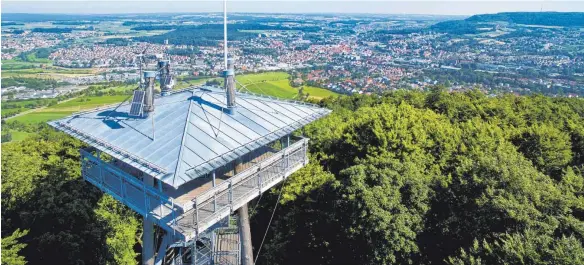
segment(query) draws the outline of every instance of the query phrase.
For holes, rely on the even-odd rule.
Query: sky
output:
[[[584,1],[559,1],[555,0],[539,1],[512,1],[490,0],[445,1],[431,0],[421,1],[371,0],[367,1],[347,0],[325,1],[291,0],[257,1],[241,0],[228,0],[228,12],[284,13],[363,13],[386,14],[425,14],[448,15],[468,15],[490,13],[518,11],[559,11],[584,12]],[[127,0],[117,1],[111,0],[91,1],[75,0],[61,1],[39,0],[35,1],[27,0],[1,0],[1,13],[56,13],[79,14],[108,14],[131,13],[171,13],[222,12],[222,0],[189,1],[161,0],[157,1],[147,0]]]

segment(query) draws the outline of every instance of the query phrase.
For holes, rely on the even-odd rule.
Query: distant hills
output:
[[[518,24],[551,26],[563,26],[567,27],[578,26],[584,26],[584,12],[503,12],[505,13],[488,14],[474,15],[464,20],[468,22],[492,22],[501,21]]]
[[[584,27],[584,12],[506,12],[504,13],[475,15],[463,20],[450,20],[437,23],[429,27],[429,30],[437,32],[455,34],[476,34],[482,32],[478,29],[485,26],[480,23],[497,22],[505,22],[517,24],[549,26],[576,27]]]

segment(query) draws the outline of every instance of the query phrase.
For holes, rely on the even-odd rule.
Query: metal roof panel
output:
[[[193,88],[155,99],[155,111],[148,118],[132,117],[128,115],[130,108],[129,103],[80,113],[49,123],[54,127],[67,133],[99,149],[176,188],[194,179],[207,174],[213,170],[298,129],[312,121],[331,112],[317,106],[304,103],[280,100],[246,93],[237,93],[237,114],[231,115],[226,113],[225,104],[225,92],[211,88]],[[155,123],[152,128],[152,117]]]

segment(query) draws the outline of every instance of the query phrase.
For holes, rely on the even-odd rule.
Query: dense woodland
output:
[[[500,12],[502,13],[490,14],[481,14],[472,16],[466,19],[467,21],[484,22],[505,21],[511,23],[530,25],[562,26],[569,27],[580,26],[584,26],[584,13],[580,12]]]
[[[576,99],[505,95],[490,98],[479,92],[448,93],[439,87],[430,92],[397,91],[379,96],[352,96],[325,99],[320,104],[334,110],[331,115],[304,128],[301,133],[310,138],[311,163],[283,183],[282,196],[259,256],[259,264],[584,264],[584,100]],[[2,264],[64,264],[136,264],[140,249],[140,218],[80,178],[79,152],[80,142],[45,127],[35,138],[2,145]],[[256,254],[278,197],[279,186],[262,196],[256,211],[252,212],[252,235]]]
[[[482,32],[479,29],[489,25],[484,23],[505,22],[517,24],[532,25],[557,26],[562,27],[579,27],[584,26],[584,13],[578,12],[517,12],[507,13],[503,12],[503,13],[475,15],[463,20],[452,20],[440,22],[433,25],[427,29],[412,30],[412,32],[423,32],[429,30],[437,32],[453,34],[477,34]],[[534,35],[530,32],[530,37]]]

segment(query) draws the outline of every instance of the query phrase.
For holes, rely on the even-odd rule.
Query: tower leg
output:
[[[241,208],[238,209],[238,214],[239,218],[238,223],[241,240],[241,255],[242,265],[254,265],[253,258],[253,252],[251,238],[250,223],[248,209],[248,205],[244,204]]]
[[[159,247],[158,250],[157,255],[156,253],[155,265],[162,265],[163,262],[166,255],[166,252],[168,247],[172,242],[173,244],[173,238],[171,233],[166,233],[163,237],[162,242]]]
[[[154,265],[154,231],[153,222],[144,217],[143,222],[142,248],[142,265]],[[153,181],[152,177],[146,175],[143,179],[146,185],[152,187],[153,185]]]

